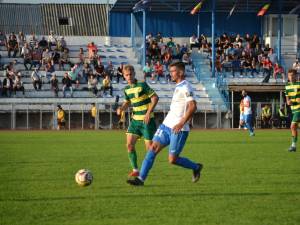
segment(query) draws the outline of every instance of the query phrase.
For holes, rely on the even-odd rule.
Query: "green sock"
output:
[[[292,147],[296,147],[297,137],[298,136],[294,137],[293,135],[292,140]]]
[[[134,170],[137,170],[138,169],[137,160],[137,156],[136,151],[132,151],[128,153],[129,158],[131,165]]]

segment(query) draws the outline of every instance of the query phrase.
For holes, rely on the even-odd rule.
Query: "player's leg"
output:
[[[297,130],[298,124],[300,120],[300,113],[298,112],[294,113],[293,116],[291,126],[292,139],[292,143],[289,149],[287,149],[291,152],[295,152],[296,150],[296,145],[298,137],[298,133]]]
[[[245,115],[245,124],[250,133],[250,136],[254,136],[255,134],[254,135],[254,130],[252,124],[252,114],[247,114],[249,115]]]
[[[172,132],[171,134],[169,150],[169,163],[185,168],[193,170],[193,176],[192,180],[193,182],[197,182],[200,178],[200,173],[203,167],[203,165],[199,163],[196,163],[187,158],[183,157],[180,157],[180,154],[182,151],[188,136],[189,132],[187,131],[182,131],[178,133],[176,133]]]

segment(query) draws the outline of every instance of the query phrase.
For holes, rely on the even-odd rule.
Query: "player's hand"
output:
[[[300,103],[300,98],[296,98],[297,103]]]
[[[287,105],[291,105],[291,100],[289,98],[287,101]]]
[[[121,115],[122,111],[123,110],[119,107],[119,109],[118,107],[116,111],[117,115]]]
[[[185,125],[181,123],[181,122],[177,124],[172,128],[174,129],[172,129],[174,133],[179,133],[183,127]]]
[[[150,114],[148,113],[146,113],[144,119],[144,123],[147,124],[149,123],[150,119]]]

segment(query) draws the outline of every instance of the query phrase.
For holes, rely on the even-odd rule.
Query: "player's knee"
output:
[[[295,123],[291,123],[291,127],[289,127],[293,130],[297,129],[297,124]]]
[[[175,164],[177,159],[177,157],[172,155],[169,155],[168,160],[170,164]]]
[[[127,147],[128,152],[131,152],[135,150],[135,146],[133,144],[129,143],[128,142]]]

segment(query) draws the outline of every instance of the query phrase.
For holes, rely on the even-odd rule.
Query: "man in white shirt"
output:
[[[242,92],[243,100],[244,112],[244,116],[245,124],[250,133],[250,136],[255,136],[254,131],[252,124],[252,115],[251,102],[251,98],[248,96],[246,91],[244,89]]]
[[[190,131],[189,122],[197,108],[196,102],[193,96],[193,90],[189,82],[185,80],[185,65],[181,62],[174,62],[169,67],[170,74],[172,79],[176,84],[169,112],[163,122],[157,130],[152,140],[152,144],[144,159],[140,172],[140,176],[126,181],[131,185],[139,186],[143,185],[146,178],[154,162],[156,155],[165,147],[169,145],[169,163],[185,168],[193,170],[192,182],[196,182],[200,179],[200,175],[203,165],[198,163],[193,162],[187,158],[181,157],[180,154],[182,151]]]

